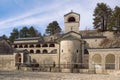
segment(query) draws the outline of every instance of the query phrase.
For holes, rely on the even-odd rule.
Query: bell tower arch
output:
[[[80,18],[80,14],[76,13],[72,11],[71,12],[65,15],[64,16],[64,23],[65,29],[65,33],[72,31],[79,33],[79,26]]]

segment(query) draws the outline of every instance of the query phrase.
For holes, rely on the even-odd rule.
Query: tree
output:
[[[12,43],[15,39],[19,38],[23,38],[32,37],[41,37],[41,33],[39,32],[37,31],[39,30],[37,30],[32,26],[29,28],[25,26],[26,27],[24,27],[20,30],[19,30],[15,28],[13,30],[10,35],[9,39]]]
[[[104,3],[98,3],[96,8],[95,8],[93,16],[94,16],[94,23],[93,21],[94,27],[95,29],[103,31],[107,31],[108,29],[109,17],[110,17],[112,13],[112,9],[107,5]]]
[[[25,38],[31,36],[29,34],[29,30],[26,26],[24,27],[20,30],[20,38]]]
[[[40,37],[41,35],[42,34],[37,31],[39,30],[36,30],[32,25],[29,29],[29,37]]]
[[[29,29],[29,33],[30,37],[36,37],[36,32],[33,26],[32,25]]]
[[[116,32],[120,32],[120,7],[116,6],[114,10],[111,18],[110,19],[109,27],[114,31]]]
[[[19,37],[19,33],[18,29],[14,28],[10,35],[9,40],[12,42]]]
[[[61,29],[57,21],[52,21],[54,22],[49,23],[49,25],[48,25],[46,30],[46,34],[50,35],[59,34],[61,31]]]
[[[5,35],[6,34],[2,35],[2,38],[7,40],[9,38]]]

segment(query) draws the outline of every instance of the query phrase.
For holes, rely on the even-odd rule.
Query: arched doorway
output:
[[[100,69],[101,69],[101,66],[102,58],[100,54],[95,54],[92,58],[92,64],[93,64],[95,68]]]
[[[16,65],[17,65],[21,64],[21,60],[22,60],[21,54],[16,54],[15,59]]]
[[[108,54],[105,59],[105,68],[108,69],[115,69],[115,56],[112,54]]]

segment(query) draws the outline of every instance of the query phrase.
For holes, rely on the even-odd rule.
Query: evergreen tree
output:
[[[42,34],[37,31],[39,30],[36,30],[32,25],[29,29],[29,36],[32,37],[40,37],[41,35]]]
[[[32,25],[29,29],[29,33],[30,37],[36,37],[36,31]]]
[[[52,23],[48,23],[50,24],[48,25],[46,30],[46,34],[50,35],[59,34],[61,31],[61,29],[57,21],[53,21]]]
[[[120,32],[120,7],[116,6],[114,10],[111,18],[110,17],[110,21],[109,25],[110,29],[116,32]]]
[[[2,38],[7,40],[9,38],[5,35],[6,34],[2,35]]]
[[[25,38],[31,36],[29,34],[29,30],[26,26],[24,27],[20,30],[20,38]]]
[[[9,40],[12,42],[19,37],[19,33],[18,29],[14,28],[10,35]]]
[[[94,20],[93,25],[94,23],[94,28],[98,30],[104,31],[108,30],[109,17],[111,16],[112,12],[111,8],[104,3],[98,3],[96,8],[95,8],[93,16],[94,16]]]

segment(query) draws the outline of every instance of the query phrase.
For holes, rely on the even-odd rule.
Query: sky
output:
[[[72,11],[80,14],[80,28],[78,29],[82,30],[89,29],[93,29],[93,13],[95,8],[97,4],[102,2],[108,4],[113,10],[115,6],[119,6],[120,8],[120,1],[118,0],[0,0],[0,36],[2,36],[4,34],[8,36],[9,36],[13,29],[13,28],[17,28],[20,29],[24,26],[35,26],[36,29],[43,34],[44,33],[46,28],[49,23],[56,20],[59,24],[63,31],[64,31],[64,15],[68,13],[72,10]]]

